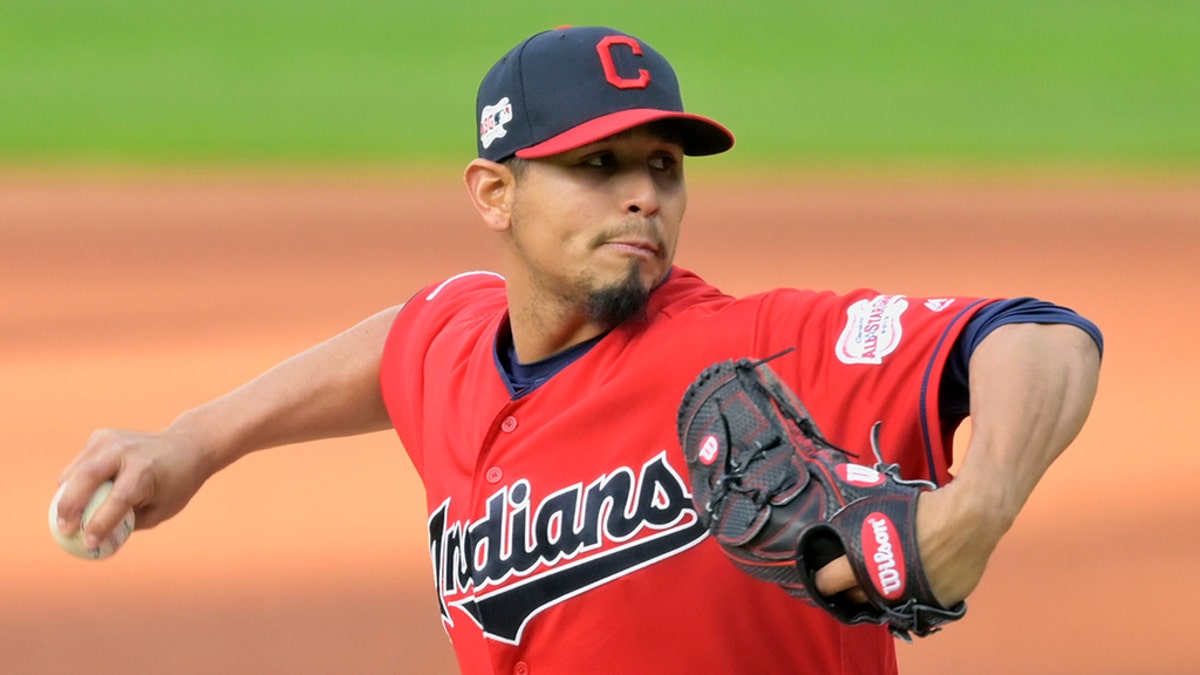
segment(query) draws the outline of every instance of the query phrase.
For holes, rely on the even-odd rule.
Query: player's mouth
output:
[[[602,246],[609,249],[625,255],[651,260],[659,259],[662,255],[662,247],[652,240],[639,238],[622,237],[605,241]]]

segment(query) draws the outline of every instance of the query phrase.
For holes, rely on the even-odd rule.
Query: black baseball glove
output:
[[[920,493],[934,487],[931,483],[901,479],[896,464],[884,464],[878,449],[878,423],[871,438],[877,461],[873,468],[849,462],[846,453],[826,441],[796,395],[761,361],[742,360],[718,362],[703,371],[684,394],[678,413],[677,430],[686,459],[696,508],[712,534],[735,564],[744,571],[818,607],[847,624],[870,623],[887,625],[896,637],[924,636],[965,615],[964,602],[946,609],[934,597],[920,560],[915,529],[916,507]],[[827,598],[816,591],[815,576],[818,569],[845,554],[868,603],[857,602],[844,592]]]

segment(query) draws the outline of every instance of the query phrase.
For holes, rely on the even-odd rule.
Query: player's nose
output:
[[[661,208],[661,201],[660,186],[650,170],[632,170],[623,173],[620,190],[623,210],[628,213],[647,217],[656,215]]]

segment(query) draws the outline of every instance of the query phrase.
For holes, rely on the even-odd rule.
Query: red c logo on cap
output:
[[[630,48],[634,55],[641,56],[643,52],[639,43],[634,38],[627,36],[615,35],[605,37],[597,44],[597,50],[608,82],[614,86],[623,89],[646,88],[651,80],[650,72],[645,69],[639,69],[638,78],[634,79],[621,77],[617,72],[612,53],[613,45],[624,45]]]

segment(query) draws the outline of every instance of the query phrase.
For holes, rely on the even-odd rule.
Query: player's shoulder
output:
[[[489,299],[495,302],[504,302],[506,297],[505,288],[505,278],[496,272],[481,270],[475,270],[458,274],[427,286],[419,291],[406,303],[405,311],[457,311],[465,306],[487,304]]]
[[[824,311],[856,315],[861,314],[879,316],[909,313],[932,314],[951,314],[957,311],[980,306],[980,298],[961,296],[926,297],[901,293],[881,291],[871,288],[858,288],[844,292],[787,288],[777,288],[759,295],[754,298],[773,309],[794,311],[798,308],[807,308],[812,311]]]
[[[868,332],[895,328],[898,335],[901,327],[955,324],[968,317],[986,302],[978,298],[959,296],[926,297],[860,287],[847,291],[822,290],[783,286],[740,296],[728,295],[687,270],[675,268],[670,279],[662,288],[661,313],[682,321],[677,323],[687,330],[695,330],[698,325],[710,330],[715,325],[722,332],[778,333],[786,336],[834,334],[857,330]]]
[[[410,301],[419,300],[423,302],[432,302],[440,298],[444,300],[479,291],[488,291],[503,290],[505,285],[505,279],[500,273],[484,270],[475,270],[457,274],[442,281],[427,287]]]
[[[411,328],[420,325],[443,327],[449,323],[475,320],[482,317],[490,317],[504,311],[507,301],[504,276],[488,271],[471,271],[459,274],[429,285],[419,291],[408,300],[400,311],[395,325]]]

